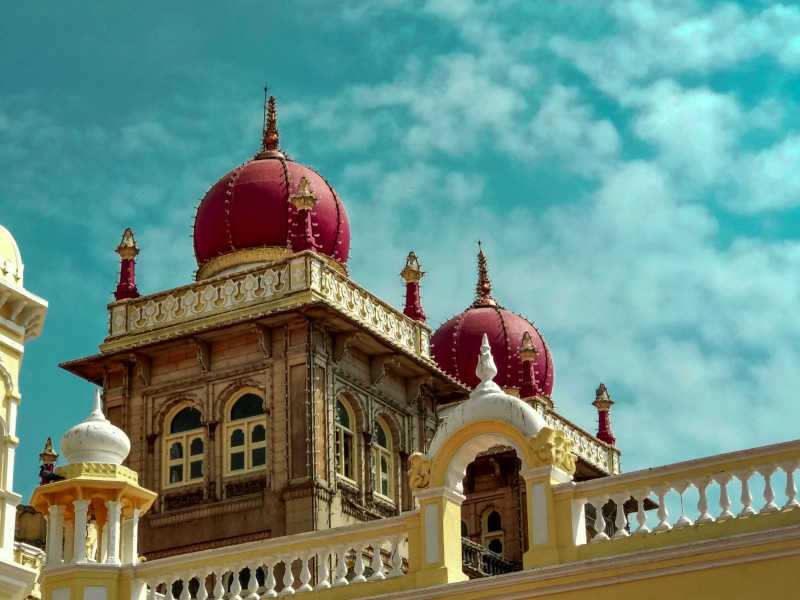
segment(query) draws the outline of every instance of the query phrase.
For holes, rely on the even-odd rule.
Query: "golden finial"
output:
[[[421,270],[421,266],[415,253],[413,251],[408,254],[406,265],[400,274],[407,283],[419,283],[425,272]]]
[[[522,361],[531,361],[535,360],[539,353],[539,352],[532,343],[532,338],[530,332],[526,331],[523,336],[522,342],[518,350],[518,355]]]
[[[123,259],[133,259],[138,255],[139,251],[133,232],[131,228],[126,228],[122,236],[121,241],[116,250],[116,253]]]
[[[277,151],[279,144],[279,135],[277,127],[276,106],[275,98],[271,95],[267,98],[268,89],[266,85],[264,88],[265,97],[264,120],[262,139],[262,151]]]
[[[479,239],[478,243],[479,247],[478,260],[478,282],[476,288],[476,294],[477,298],[473,304],[474,307],[483,306],[492,306],[497,304],[491,295],[492,288],[488,273],[488,268],[485,254],[483,253],[481,241]]]
[[[298,184],[298,189],[296,193],[291,195],[289,199],[298,210],[311,210],[318,201],[313,192],[309,188],[310,184],[307,178],[303,175]]]
[[[52,465],[59,456],[54,450],[53,447],[52,438],[48,436],[43,452],[39,454],[41,460],[44,465]]]
[[[599,411],[608,411],[615,402],[611,399],[606,386],[601,382],[596,391],[596,398],[593,404]]]

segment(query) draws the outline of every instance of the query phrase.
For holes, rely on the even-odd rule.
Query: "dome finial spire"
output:
[[[279,156],[283,156],[278,149],[279,145],[279,135],[277,126],[276,103],[274,96],[268,94],[269,87],[265,84],[264,89],[264,111],[261,149],[256,158],[269,158]]]
[[[474,307],[485,306],[493,306],[497,303],[491,295],[492,288],[488,273],[488,268],[486,258],[482,248],[482,242],[478,239],[479,251],[477,256],[478,260],[478,280],[476,288],[476,299],[473,305]]]

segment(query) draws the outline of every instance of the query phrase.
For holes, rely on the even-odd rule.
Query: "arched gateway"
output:
[[[574,473],[576,456],[571,451],[572,443],[562,431],[548,427],[543,417],[526,402],[504,393],[493,380],[497,372],[486,334],[484,334],[476,373],[480,381],[467,400],[446,411],[426,454],[416,453],[410,457],[409,484],[420,506],[421,529],[425,551],[420,570],[432,572],[432,581],[438,579],[433,573],[439,570],[447,573],[451,580],[458,579],[462,569],[460,544],[461,504],[465,498],[462,494],[462,482],[468,466],[478,454],[498,445],[514,448],[521,463],[521,474],[526,481],[529,549],[522,558],[525,568],[531,567],[533,547],[547,545],[552,539],[546,501],[548,486],[569,481]]]

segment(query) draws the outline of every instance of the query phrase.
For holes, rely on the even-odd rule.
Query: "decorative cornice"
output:
[[[129,482],[138,485],[138,476],[136,472],[124,466],[107,463],[93,463],[83,462],[60,466],[55,469],[55,473],[69,480],[76,479],[114,479]]]

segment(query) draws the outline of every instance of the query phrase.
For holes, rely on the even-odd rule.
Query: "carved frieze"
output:
[[[570,475],[574,474],[576,456],[571,450],[574,442],[567,437],[563,430],[555,430],[549,427],[544,427],[537,436],[530,439],[530,444],[534,454],[534,466],[552,466],[560,469]]]

